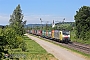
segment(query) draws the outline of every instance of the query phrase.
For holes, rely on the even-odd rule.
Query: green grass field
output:
[[[12,50],[14,51],[10,51],[8,52],[12,54],[13,57],[14,55],[14,58],[19,58],[19,60],[57,60],[53,55],[49,53],[44,49],[37,43],[33,40],[32,40],[29,38],[25,36],[24,35],[24,40],[27,45],[26,49],[27,48],[28,49],[24,52],[20,49],[22,48],[14,49]]]

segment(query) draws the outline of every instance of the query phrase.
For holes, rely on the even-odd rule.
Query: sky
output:
[[[50,23],[51,24],[54,19],[55,23],[58,22],[62,22],[65,17],[65,22],[74,22],[75,20],[74,21],[74,16],[76,13],[76,11],[78,11],[80,7],[85,6],[90,6],[90,0],[0,0],[0,25],[5,25],[9,24],[10,15],[12,14],[14,10],[17,6],[19,4],[20,4],[22,12],[22,13],[24,16],[23,21],[26,20],[27,20],[27,23],[25,24],[39,24],[41,23],[40,18],[41,18],[43,22],[42,22],[43,24],[48,23]]]

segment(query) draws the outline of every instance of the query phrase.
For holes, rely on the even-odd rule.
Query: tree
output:
[[[11,18],[10,19],[9,22],[10,22],[10,25],[8,25],[4,27],[3,25],[2,29],[0,29],[0,60],[1,60],[3,54],[2,53],[7,53],[8,52],[8,50],[7,51],[4,51],[6,48],[10,48],[11,50],[12,48],[18,48],[19,46],[22,43],[22,44],[25,44],[25,43],[23,43],[23,38],[22,38],[23,36],[22,36],[24,34],[25,30],[24,30],[24,26],[26,24],[26,21],[22,21],[23,20],[23,14],[22,14],[22,10],[20,9],[20,5],[17,6],[16,9],[13,11],[13,14],[10,16]],[[22,48],[23,48],[23,47]],[[24,47],[25,48],[25,47]],[[24,50],[25,50],[25,49]]]
[[[79,11],[76,11],[76,15],[74,16],[76,25],[76,37],[81,39],[85,40],[87,36],[86,37],[87,31],[90,31],[90,7],[88,6],[84,6],[80,8]],[[88,34],[88,36],[89,36],[89,35]]]
[[[10,17],[10,21],[9,19],[10,24],[10,28],[11,26],[14,30],[15,28],[16,33],[20,35],[23,35],[25,33],[24,28],[25,23],[26,25],[26,21],[22,22],[24,21],[22,21],[24,16],[23,17],[22,11],[20,7],[20,5],[18,5],[15,10],[14,10],[12,15]]]

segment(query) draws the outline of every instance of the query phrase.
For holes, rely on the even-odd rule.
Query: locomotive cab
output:
[[[60,31],[60,40],[63,42],[69,42],[70,40],[70,31]]]

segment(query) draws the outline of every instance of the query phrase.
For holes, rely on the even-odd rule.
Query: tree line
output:
[[[84,40],[90,40],[90,7],[88,6],[82,6],[77,12],[76,10],[76,15],[74,16],[75,22],[75,23],[76,29],[75,27],[76,31],[76,38]]]

